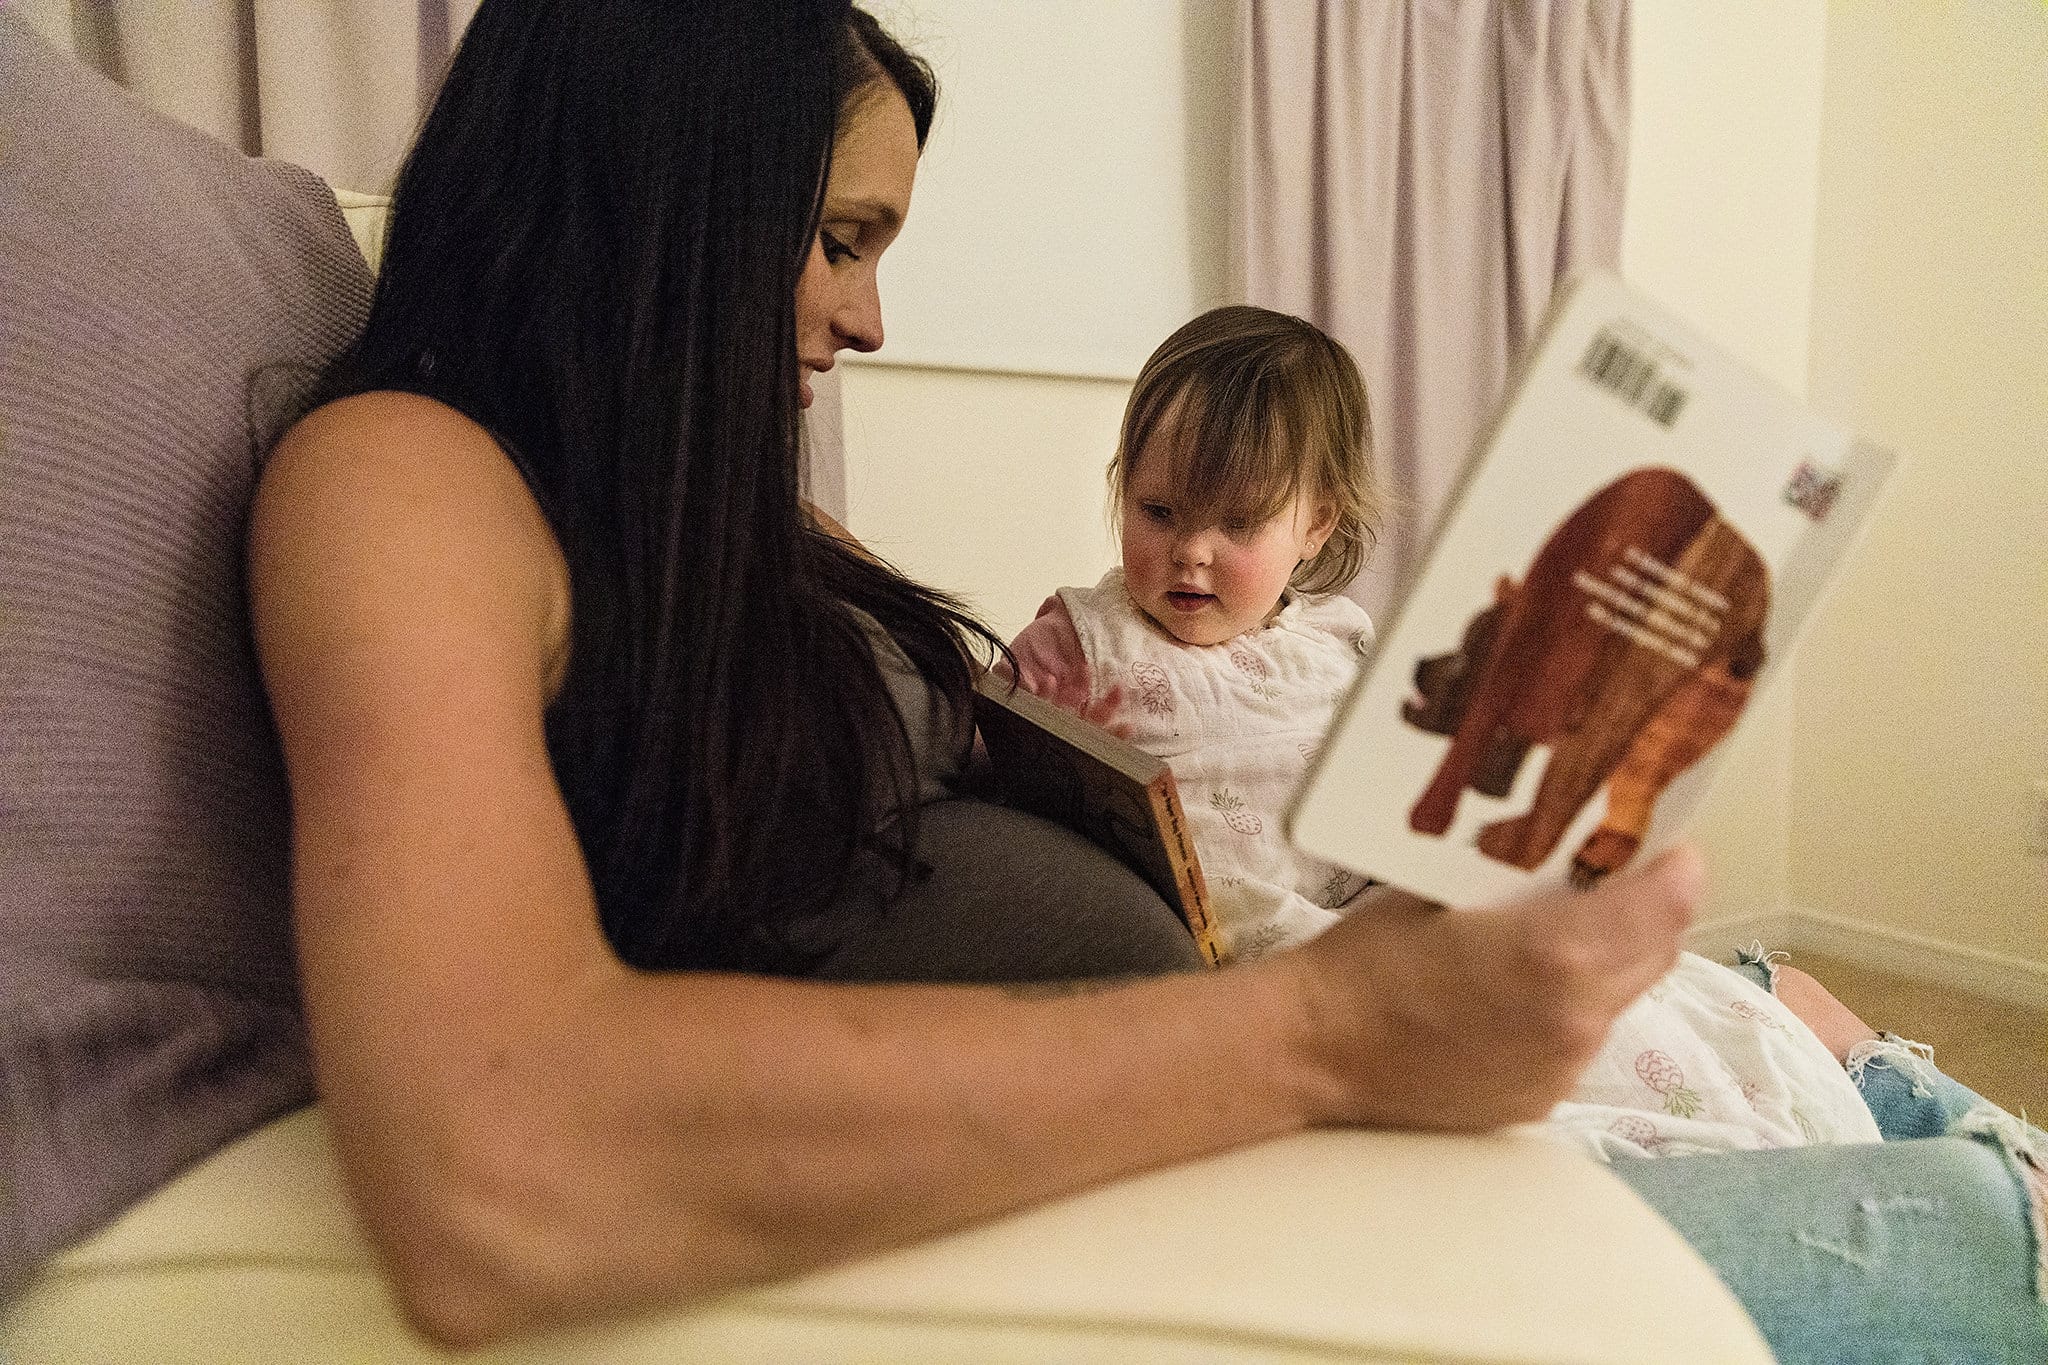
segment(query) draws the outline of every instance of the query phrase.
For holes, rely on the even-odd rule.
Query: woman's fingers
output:
[[[1687,844],[1666,851],[1640,869],[1623,872],[1582,893],[1559,892],[1543,899],[1544,904],[1555,906],[1555,923],[1545,926],[1540,915],[1530,921],[1529,932],[1554,949],[1556,970],[1581,975],[1583,994],[1611,1002],[1616,1014],[1674,966],[1684,933],[1692,921],[1705,888],[1705,869],[1697,851]]]

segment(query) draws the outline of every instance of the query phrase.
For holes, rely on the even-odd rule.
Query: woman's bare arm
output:
[[[986,988],[838,986],[626,969],[606,947],[578,848],[547,762],[540,721],[566,630],[560,555],[514,471],[480,428],[426,400],[373,394],[322,410],[292,433],[265,473],[251,531],[251,582],[259,646],[292,777],[296,916],[315,1063],[351,1187],[411,1314],[435,1338],[454,1345],[696,1296],[918,1238],[1127,1173],[1316,1124],[1346,1122],[1477,1129],[1538,1115],[1567,1087],[1619,1009],[1668,966],[1698,884],[1684,857],[1590,895],[1450,916],[1405,903],[1352,919],[1307,949],[1232,972],[1162,979],[1074,997],[1025,998]]]

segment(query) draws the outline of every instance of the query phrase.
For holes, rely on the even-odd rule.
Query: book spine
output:
[[[1199,949],[1212,967],[1221,965],[1222,960],[1219,934],[1208,905],[1205,881],[1173,779],[1169,772],[1147,787],[1156,827],[1166,844],[1176,881],[1180,904],[1187,926]]]

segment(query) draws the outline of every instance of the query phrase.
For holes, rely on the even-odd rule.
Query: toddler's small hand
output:
[[[1052,675],[1024,665],[1019,668],[1018,681],[1028,691],[1123,739],[1130,739],[1131,726],[1114,720],[1122,699],[1122,688],[1113,686],[1100,698],[1092,696],[1092,685],[1087,673]]]
[[[1127,722],[1115,720],[1122,703],[1122,690],[1120,686],[1111,686],[1101,697],[1086,701],[1077,712],[1084,719],[1106,730],[1118,738],[1128,741],[1133,734],[1132,726]]]

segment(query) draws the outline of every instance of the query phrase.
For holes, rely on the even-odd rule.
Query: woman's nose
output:
[[[862,353],[877,351],[883,343],[882,316],[878,289],[870,278],[854,289],[833,319],[839,346]]]

